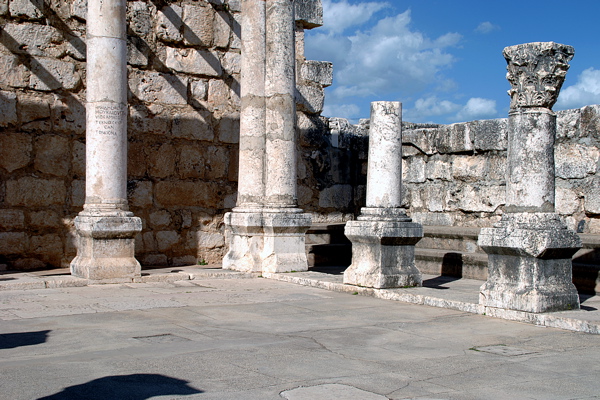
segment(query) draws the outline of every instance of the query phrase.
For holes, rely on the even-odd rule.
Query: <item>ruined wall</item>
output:
[[[240,20],[240,0],[187,0],[176,3],[153,1],[127,2],[129,98],[129,133],[128,191],[130,210],[143,221],[143,231],[136,238],[136,256],[143,265],[175,265],[220,261],[225,249],[223,214],[234,206],[236,198],[239,126]],[[0,111],[0,267],[20,269],[67,266],[76,254],[73,219],[82,208],[85,197],[85,0],[44,2],[36,0],[5,0],[0,3]],[[303,60],[303,30],[322,25],[322,10],[317,0],[297,1],[298,108],[301,120],[311,119],[321,123],[318,117],[323,105],[323,87],[331,83],[331,64]]]
[[[507,119],[496,119],[446,125],[428,125],[404,123],[403,134],[403,177],[404,189],[403,200],[411,216],[415,221],[428,225],[488,227],[501,219],[505,198],[506,155],[507,141]],[[557,112],[557,134],[555,148],[556,188],[556,211],[570,228],[582,233],[600,233],[600,106],[594,105],[577,109]],[[343,120],[331,119],[331,141],[342,125],[341,135],[358,154],[365,145],[367,138],[360,126],[353,127]],[[363,186],[359,185],[354,188],[355,195],[352,201],[359,204],[364,204]],[[332,184],[329,190],[336,190],[339,198],[343,197],[344,189],[340,184]],[[366,156],[356,159],[362,166],[361,174],[365,173]],[[358,178],[358,182],[365,182],[363,176]]]

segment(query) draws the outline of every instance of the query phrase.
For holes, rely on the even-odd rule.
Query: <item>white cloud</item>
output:
[[[479,119],[490,118],[497,116],[496,104],[495,100],[480,98],[475,98],[470,98],[467,102],[465,106],[457,113],[456,118],[459,120],[467,121]]]
[[[382,95],[389,93],[398,92],[405,97],[425,88],[430,85],[439,84],[443,81],[438,75],[439,70],[450,67],[455,58],[443,49],[456,44],[460,41],[461,36],[455,33],[446,34],[433,41],[419,32],[412,31],[409,27],[411,19],[409,10],[393,17],[388,17],[380,20],[368,31],[358,31],[349,38],[351,45],[349,52],[344,54],[345,62],[337,66],[336,81],[338,85],[344,86],[343,92],[362,96],[372,94]],[[332,96],[337,97],[335,90]]]
[[[454,113],[460,110],[461,106],[447,100],[440,100],[435,96],[431,96],[426,98],[421,98],[415,101],[414,107],[403,111],[403,119],[412,122],[427,122],[429,117],[444,115]]]
[[[573,108],[578,108],[592,104],[600,104],[600,70],[596,70],[593,68],[588,68],[581,73],[578,77],[577,83],[562,90],[559,95],[557,103],[557,107],[562,109]]]
[[[475,30],[475,32],[483,34],[487,34],[493,31],[498,30],[501,28],[499,26],[495,25],[488,21],[484,22],[480,23]]]
[[[344,118],[351,119],[355,118],[360,117],[360,109],[357,105],[353,104],[337,104],[333,105],[326,105],[323,110],[322,115],[327,116]]]
[[[323,0],[324,29],[334,33],[341,33],[348,28],[362,25],[371,19],[372,15],[384,8],[389,7],[389,4],[385,2],[364,2],[356,4],[349,4],[347,0],[343,0],[335,3],[330,0]]]

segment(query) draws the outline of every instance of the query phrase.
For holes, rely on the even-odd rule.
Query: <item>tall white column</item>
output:
[[[481,229],[478,243],[488,255],[488,279],[480,291],[480,303],[486,306],[532,312],[541,312],[574,309],[579,308],[578,292],[572,282],[572,256],[581,246],[581,241],[576,233],[568,229],[555,212],[554,144],[556,132],[556,116],[551,109],[556,101],[574,53],[573,47],[551,42],[537,42],[508,47],[503,52],[507,62],[507,77],[512,87],[509,93],[511,97],[508,130],[506,206],[502,219],[492,228]]]
[[[308,269],[305,246],[305,233],[311,222],[310,215],[297,208],[297,193],[295,75],[295,24],[293,0],[250,0],[242,2],[242,99],[240,145],[240,172],[238,184],[238,199],[236,208],[225,216],[225,223],[229,230],[229,250],[223,261],[223,268],[245,271],[268,272],[300,271]]]
[[[422,282],[421,272],[415,267],[414,254],[415,245],[423,236],[423,230],[420,224],[412,222],[402,207],[402,153],[401,102],[372,102],[371,107],[371,117],[369,133],[369,146],[367,180],[367,207],[361,208],[361,214],[356,221],[350,221],[346,224],[345,233],[352,243],[352,264],[345,270],[343,281],[347,284],[377,288],[387,288],[411,286],[420,286]]]
[[[126,0],[89,0],[87,22],[87,85],[86,124],[86,196],[84,209],[75,219],[78,236],[78,254],[71,264],[71,273],[76,276],[96,281],[110,281],[129,280],[140,275],[141,268],[134,256],[134,235],[141,230],[141,220],[128,211],[127,200],[127,71],[126,66],[127,55],[125,15]]]

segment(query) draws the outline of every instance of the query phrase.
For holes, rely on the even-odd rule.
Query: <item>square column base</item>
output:
[[[555,311],[579,309],[579,297],[576,289],[572,282],[572,256],[581,246],[581,241],[576,233],[568,229],[552,214],[532,214],[529,218],[522,215],[507,216],[493,228],[485,228],[481,230],[478,243],[488,255],[488,279],[480,290],[480,304],[485,306],[537,313]],[[534,224],[526,224],[529,219]]]
[[[375,288],[390,288],[422,286],[422,276],[415,264],[415,245],[423,236],[422,224],[404,221],[398,222],[386,220],[357,220],[347,222],[345,229],[345,234],[352,243],[352,264],[344,271],[343,283],[347,284]]]
[[[305,242],[305,234],[311,224],[311,216],[307,213],[295,212],[284,209],[280,212],[266,211],[238,212],[234,211],[225,215],[225,223],[229,230],[229,250],[223,260],[223,268],[247,272],[261,272],[270,273],[308,270]]]
[[[70,265],[71,275],[99,283],[108,283],[128,281],[141,275],[141,266],[134,256],[135,248],[134,236],[142,230],[142,222],[140,218],[131,216],[98,216],[80,215],[75,218],[75,225],[78,235],[77,255]]]

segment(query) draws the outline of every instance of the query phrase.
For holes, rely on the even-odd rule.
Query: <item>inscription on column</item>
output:
[[[95,104],[92,114],[96,133],[100,135],[119,136],[127,117],[125,105],[119,104],[103,103],[105,104]]]

